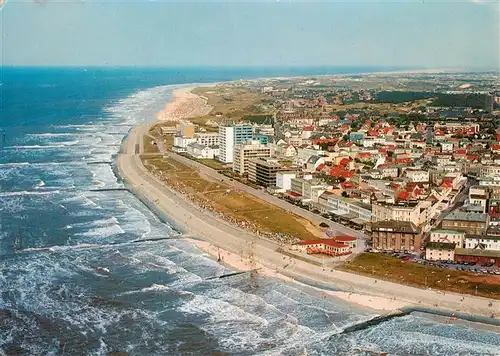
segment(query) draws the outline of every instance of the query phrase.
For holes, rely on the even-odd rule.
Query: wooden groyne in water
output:
[[[450,311],[437,308],[417,306],[407,306],[387,314],[376,316],[368,320],[366,320],[344,328],[339,334],[345,334],[363,330],[368,328],[396,318],[403,317],[412,313],[417,312],[456,319],[496,326],[500,326],[500,319],[493,317],[490,318],[482,316],[464,313]]]

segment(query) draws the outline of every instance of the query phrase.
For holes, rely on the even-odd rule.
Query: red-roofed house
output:
[[[453,183],[452,183],[448,181],[443,180],[443,181],[440,186],[442,188],[446,188],[453,189]]]
[[[340,165],[344,167],[348,165],[352,160],[349,158],[344,158],[339,162],[339,166]]]
[[[354,185],[355,184],[349,181],[344,182],[340,183],[340,186],[342,190],[345,190],[354,189],[357,187]]]
[[[342,178],[348,179],[352,177],[354,175],[355,171],[349,171],[344,168],[345,167],[340,166],[336,166],[332,168],[329,173],[331,177],[339,178],[344,177]]]
[[[492,153],[500,153],[500,144],[491,144],[490,147]]]
[[[332,256],[339,256],[346,255],[351,253],[349,245],[339,242],[338,242],[333,239],[318,239],[314,240],[302,241],[294,245],[293,244],[294,249],[304,252],[308,254],[324,254]]]
[[[413,159],[411,158],[401,158],[396,160],[396,164],[409,164],[413,163]]]
[[[345,235],[343,236],[334,236],[333,239],[334,240],[337,242],[342,243],[347,245],[351,248],[355,248],[356,246],[357,238],[352,236]]]
[[[411,198],[411,194],[409,192],[405,191],[401,191],[397,196],[397,200],[409,200]]]

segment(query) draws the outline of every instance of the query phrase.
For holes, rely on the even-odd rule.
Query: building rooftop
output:
[[[466,238],[473,239],[477,239],[494,240],[500,240],[500,236],[490,235],[480,235],[472,234],[468,234],[467,233]]]
[[[280,168],[281,166],[276,160],[272,160],[264,159],[261,157],[255,157],[257,158],[253,158],[249,159],[249,161],[257,163],[257,164],[272,168]]]
[[[436,242],[429,242],[426,244],[426,248],[434,249],[447,250],[455,249],[455,245],[454,243]]]
[[[372,230],[395,232],[410,233],[417,234],[421,232],[421,229],[412,222],[406,221],[386,220],[372,223]]]
[[[312,164],[314,164],[323,157],[315,155],[313,156],[312,156],[308,159],[307,163]]]
[[[336,242],[334,239],[314,239],[316,240],[312,240],[302,241],[296,244],[298,245],[307,246],[309,245],[322,244],[328,245],[334,247],[343,248],[341,247],[346,247],[348,246],[343,243]]]
[[[192,143],[187,146],[194,148],[195,149],[197,149],[202,150],[206,148],[208,146],[206,146],[202,144],[196,143]]]
[[[483,207],[480,205],[469,205],[466,207],[466,211],[471,212],[482,213],[483,211]]]
[[[487,196],[485,195],[476,194],[472,194],[471,196],[470,194],[470,199],[487,199]]]
[[[460,221],[466,221],[485,222],[488,215],[485,213],[463,212],[461,212],[463,211],[454,211],[445,216],[443,220]]]
[[[295,175],[299,172],[291,170],[286,170],[288,171],[282,171],[277,174],[294,174],[295,174]]]
[[[431,233],[451,234],[465,234],[465,232],[456,230],[446,229],[435,229],[431,230]]]
[[[339,200],[352,204],[364,209],[372,211],[372,205],[365,203],[355,199],[343,197],[344,196],[337,196],[335,197]]]
[[[336,241],[341,242],[345,242],[356,241],[357,239],[356,237],[350,236],[344,235],[346,236],[335,236],[332,238]]]
[[[493,257],[500,258],[500,251],[488,250],[474,249],[456,248],[455,251],[455,255],[478,256],[476,257]]]

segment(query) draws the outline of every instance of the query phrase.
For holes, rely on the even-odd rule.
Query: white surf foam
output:
[[[63,137],[80,135],[77,133],[40,133],[36,134],[27,134],[27,137],[34,138],[44,138],[49,137],[47,138],[56,137]]]
[[[24,196],[39,196],[57,194],[61,192],[58,190],[54,190],[52,191],[24,191],[6,192],[0,193],[0,197],[5,197]]]
[[[110,225],[93,228],[88,231],[80,233],[75,234],[75,236],[92,237],[107,238],[115,235],[124,234],[124,230],[117,224],[112,224]]]
[[[4,147],[4,149],[9,150],[18,150],[39,149],[58,148],[62,148],[64,147],[77,145],[79,142],[78,140],[74,140],[72,141],[58,142],[54,144],[42,145],[22,145],[8,146]]]

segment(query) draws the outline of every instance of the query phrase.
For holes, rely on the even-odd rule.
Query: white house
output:
[[[311,173],[316,171],[318,167],[325,164],[325,160],[324,157],[318,156],[311,156],[307,162],[306,165],[306,171]]]
[[[292,171],[284,171],[280,172],[276,172],[276,186],[282,190],[283,192],[287,191],[291,189],[291,180],[297,176],[297,173]]]
[[[218,149],[196,143],[191,143],[193,144],[188,145],[186,149],[186,152],[191,156],[198,159],[214,159],[214,158],[218,153]]]
[[[453,243],[459,248],[463,248],[465,243],[465,232],[463,231],[452,230],[442,229],[433,229],[430,233],[430,242],[436,242]]]
[[[426,250],[426,259],[432,261],[454,261],[455,244],[451,243],[437,242],[428,242],[425,248]]]
[[[295,157],[296,163],[302,166],[302,165],[306,164],[309,159],[313,156],[324,156],[325,154],[324,150],[317,149],[313,147],[309,147],[305,148],[298,148],[297,151],[297,156]]]
[[[478,248],[486,250],[500,251],[500,236],[484,235],[466,235],[465,240],[465,248],[470,249]]]
[[[407,169],[405,172],[405,176],[412,182],[429,182],[429,172],[427,171],[421,170]]]
[[[174,136],[174,141],[173,145],[174,147],[185,148],[190,144],[196,142],[196,138],[192,137]]]

